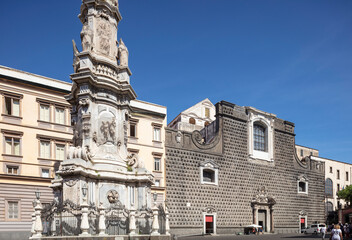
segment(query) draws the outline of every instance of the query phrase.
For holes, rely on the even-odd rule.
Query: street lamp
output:
[[[41,194],[38,188],[37,188],[35,192],[35,195],[38,201],[40,198],[40,194]]]

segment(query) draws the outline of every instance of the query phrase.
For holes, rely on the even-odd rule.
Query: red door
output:
[[[214,217],[211,215],[207,215],[205,216],[206,228],[206,234],[209,234],[214,233]]]

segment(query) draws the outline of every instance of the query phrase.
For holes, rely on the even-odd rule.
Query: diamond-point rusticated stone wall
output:
[[[200,146],[195,133],[185,132],[170,129],[166,129],[166,173],[167,197],[169,204],[171,232],[175,234],[190,234],[203,233],[204,219],[203,214],[209,210],[216,215],[216,233],[226,233],[243,232],[243,227],[253,223],[253,212],[252,201],[258,193],[258,188],[265,187],[267,194],[273,197],[277,203],[273,205],[273,231],[278,232],[298,232],[300,224],[299,216],[307,216],[307,223],[324,222],[324,164],[308,159],[305,164],[299,161],[295,152],[295,143],[294,124],[275,117],[273,129],[274,162],[249,158],[248,139],[248,114],[245,108],[223,101],[216,105],[217,109],[218,139],[209,147],[205,144]],[[218,165],[218,185],[211,185],[201,184],[200,163],[211,160]],[[305,176],[308,182],[308,194],[298,193],[298,180],[301,176]]]

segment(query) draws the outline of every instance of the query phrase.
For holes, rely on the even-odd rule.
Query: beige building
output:
[[[339,191],[350,185],[351,185],[352,164],[347,163],[334,160],[321,157],[311,156],[312,159],[321,161],[325,162],[325,183],[326,203],[328,212],[334,211],[340,208],[345,207],[346,202],[343,200],[338,198],[337,193]]]
[[[351,180],[352,164],[326,158],[319,157],[319,150],[316,149],[298,145],[296,145],[296,152],[299,158],[302,159],[305,157],[310,156],[311,159],[320,161],[325,162],[325,192],[326,212],[326,216],[328,220],[334,218],[333,213],[337,210],[344,207],[346,203],[343,199],[338,199],[337,192],[352,184]],[[334,219],[335,223],[338,220]],[[335,218],[337,216],[335,213]]]
[[[299,145],[296,144],[296,150],[297,156],[301,159],[307,156],[319,156],[319,150],[312,148],[307,147]]]
[[[0,86],[1,100],[0,109],[1,113],[0,120],[1,141],[0,154],[0,239],[6,239],[7,233],[24,230],[28,231],[31,226],[31,215],[33,211],[32,201],[35,197],[35,190],[38,189],[41,193],[41,199],[44,204],[51,202],[53,195],[49,186],[56,170],[65,156],[65,152],[71,142],[72,132],[70,125],[70,106],[62,97],[70,91],[72,85],[68,83],[5,67],[0,66]],[[22,239],[22,235],[18,235],[17,239]]]
[[[152,192],[158,193],[157,203],[162,203],[165,199],[165,177],[166,179],[165,170],[165,154],[164,141],[165,131],[164,127],[167,126],[166,107],[158,105],[137,100],[131,101],[132,113],[132,117],[130,120],[128,135],[129,135],[128,144],[128,151],[138,153],[139,157],[144,161],[146,169],[152,172],[155,178],[155,185],[151,187]]]
[[[64,98],[71,90],[71,84],[53,79],[2,66],[0,66],[0,83],[1,103],[0,107],[1,115],[0,125],[2,144],[0,148],[0,239],[9,239],[10,234],[15,239],[21,239],[29,234],[31,226],[31,215],[33,211],[32,201],[34,200],[36,190],[41,191],[41,203],[46,204],[51,202],[53,198],[52,190],[49,186],[66,154],[66,151],[72,142],[72,132],[70,116],[70,106]],[[137,100],[131,101],[132,113],[129,129],[128,150],[137,153],[144,162],[146,168],[155,175],[155,184],[151,190],[159,194],[157,201],[161,204],[165,199],[164,128],[166,124],[166,107]]]

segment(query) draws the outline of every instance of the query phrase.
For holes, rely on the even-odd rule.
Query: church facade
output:
[[[246,226],[254,224],[263,226],[264,232],[276,232],[281,233],[296,232],[314,222],[324,222],[324,162],[309,159],[299,160],[295,150],[295,141],[294,124],[279,118],[274,114],[261,111],[252,107],[243,107],[222,101],[216,104],[216,120],[199,131],[189,132],[177,129],[167,128],[165,137],[166,157],[166,194],[169,205],[171,232],[178,235],[182,234],[200,234],[213,233],[218,234],[243,232]]]

